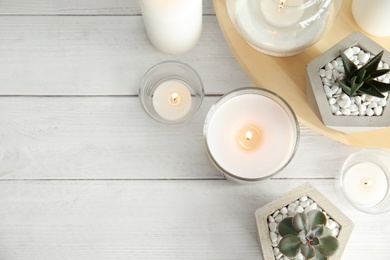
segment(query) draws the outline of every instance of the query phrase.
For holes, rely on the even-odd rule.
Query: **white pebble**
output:
[[[278,243],[276,242],[272,242],[271,246],[272,245],[274,247],[278,247]]]
[[[304,212],[304,208],[301,206],[297,206],[295,210],[297,213],[303,213]]]
[[[333,104],[331,104],[330,107],[332,113],[334,114],[338,111],[340,110]]]
[[[275,217],[275,221],[279,223],[280,222],[283,220],[283,216],[280,214]]]
[[[361,96],[355,96],[354,99],[355,99],[355,103],[360,104],[361,104]]]
[[[285,207],[284,207],[280,209],[280,213],[285,214],[289,213],[288,212],[287,208]]]
[[[298,206],[294,203],[292,203],[288,205],[288,210],[291,211],[295,211],[295,208]]]
[[[380,116],[381,115],[383,111],[383,107],[382,106],[378,106],[374,108],[374,111],[375,115]]]
[[[331,87],[331,91],[333,95],[336,94],[339,88],[339,86],[338,85],[334,85]]]
[[[276,210],[272,216],[275,218],[280,212],[278,209],[277,212]]]
[[[340,75],[340,72],[335,69],[332,70],[332,75],[334,80],[337,81]]]
[[[387,102],[385,99],[382,99],[378,101],[378,105],[382,106],[386,106]]]
[[[309,211],[317,209],[317,203],[312,203],[312,204],[306,207],[305,209],[305,213],[306,215]]]
[[[383,68],[384,64],[383,61],[380,61],[378,65],[378,68],[381,68],[379,69]]]
[[[282,253],[278,253],[280,254],[276,255],[276,259],[279,260],[280,260],[280,258],[284,255]]]
[[[341,73],[344,73],[345,71],[344,67],[342,66],[337,66],[339,67],[334,68]],[[340,77],[341,79],[341,74]]]
[[[320,77],[325,77],[325,69],[320,69],[319,72]]]
[[[366,111],[366,115],[369,116],[373,116],[374,115],[374,111],[371,109],[367,109]]]
[[[346,108],[350,106],[351,104],[351,100],[349,99],[345,99],[341,98],[341,99],[337,101],[337,104],[342,108]]]
[[[332,71],[333,70],[326,70],[325,75],[326,78],[330,80],[332,79],[332,74],[333,76]]]
[[[272,232],[276,232],[276,229],[278,225],[276,222],[272,222],[268,224],[270,232],[271,231]]]
[[[355,116],[359,115],[359,111],[354,111],[356,112],[351,112],[350,116],[351,114],[351,116]]]
[[[272,216],[268,216],[268,222],[273,223],[271,222],[275,222],[275,220]]]
[[[364,111],[359,111],[359,116],[365,116],[366,114],[366,112]]]
[[[340,57],[339,56],[336,60],[339,66],[343,66],[342,58]]]
[[[359,61],[362,63],[366,63],[369,59],[370,56],[369,55],[364,53],[365,52],[360,52],[358,55]]]
[[[352,49],[354,55],[358,54],[361,50],[360,47],[356,46],[353,46]]]
[[[332,229],[336,228],[336,223],[332,220],[328,220],[327,225],[326,223],[326,227],[330,228],[328,229]]]
[[[299,200],[301,202],[303,202],[309,199],[308,198],[307,196],[302,196]]]
[[[325,65],[325,70],[332,70],[333,69],[333,65],[330,63],[329,63]]]
[[[368,106],[368,108],[375,108],[379,105],[377,103],[373,102],[371,102]]]
[[[280,252],[279,248],[274,248],[273,250],[275,255],[279,254]]]
[[[270,232],[270,238],[272,242],[276,242],[277,240],[277,234],[274,232]]]
[[[338,101],[334,98],[330,98],[328,101],[330,105],[332,105],[336,104],[336,101]]]
[[[333,230],[332,229],[331,234],[336,237],[337,237],[339,233],[339,229],[337,228]]]
[[[355,112],[359,110],[359,108],[356,104],[352,104],[349,108],[349,109],[351,112]]]
[[[371,101],[366,101],[362,103],[363,106],[367,106],[371,104]]]
[[[305,208],[310,205],[310,203],[307,199],[306,201],[302,201],[300,204],[301,207]]]
[[[352,48],[349,48],[345,50],[344,53],[349,59],[351,59],[353,55],[353,51]]]
[[[368,101],[372,101],[376,98],[375,97],[370,95],[366,95],[366,96],[365,100]]]
[[[341,108],[341,113],[346,116],[348,116],[352,113],[351,112],[348,108],[343,108],[342,110]]]
[[[382,82],[387,84],[390,83],[390,79],[386,77],[386,78],[383,79]]]
[[[330,88],[328,87],[330,86],[325,85],[324,88],[325,93],[328,98],[331,98],[332,97],[332,93]]]
[[[389,69],[389,65],[386,63],[383,64],[383,69]]]

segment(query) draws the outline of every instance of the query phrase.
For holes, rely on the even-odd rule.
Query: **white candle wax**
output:
[[[266,21],[270,24],[277,27],[286,27],[295,26],[299,21],[304,13],[303,9],[296,7],[303,4],[303,0],[263,0],[261,3],[262,12]]]
[[[138,0],[141,6],[145,27],[150,41],[158,50],[170,54],[176,54],[185,52],[193,48],[196,44],[200,37],[202,29],[202,0]]]
[[[191,98],[191,94],[189,88],[183,83],[179,81],[173,80],[169,80],[164,82],[157,86],[153,94],[152,100],[153,106],[155,110],[162,118],[173,121],[178,120],[184,117],[190,110],[192,101]]]
[[[388,188],[388,181],[385,174],[382,169],[378,165],[371,162],[362,162],[353,165],[347,169],[343,177],[343,186],[345,194],[351,202],[358,206],[365,207],[371,207],[377,205],[385,196],[387,192]]]
[[[221,104],[210,119],[206,136],[210,153],[218,164],[227,172],[231,173],[241,178],[252,179],[257,179],[266,177],[279,170],[288,162],[294,149],[295,141],[295,132],[291,121],[286,112],[281,106],[271,99],[262,95],[252,94],[243,94],[232,98]],[[250,132],[249,139],[247,137],[247,132]]]

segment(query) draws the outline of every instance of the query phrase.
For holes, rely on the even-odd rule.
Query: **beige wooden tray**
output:
[[[272,57],[261,53],[250,47],[235,29],[227,13],[225,0],[213,0],[214,8],[221,28],[236,58],[246,72],[257,86],[265,88],[275,92],[281,96],[292,106],[298,117],[300,122],[320,133],[341,142],[360,147],[377,147],[390,148],[390,128],[360,133],[347,134],[330,129],[324,126],[308,105],[306,99],[306,89],[305,68],[306,64],[354,31],[361,31],[354,21],[351,11],[351,0],[343,0],[343,5],[340,13],[335,21],[334,25],[328,33],[324,35],[320,41],[300,54],[291,57],[283,58]],[[385,49],[390,50],[390,37],[375,37],[367,35],[372,39],[384,47]]]

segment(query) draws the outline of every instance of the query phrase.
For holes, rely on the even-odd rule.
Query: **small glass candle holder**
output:
[[[274,56],[291,56],[299,53],[318,41],[325,30],[332,22],[334,17],[338,14],[341,7],[342,0],[227,0],[226,4],[228,13],[231,20],[242,37],[255,49],[266,54]]]
[[[192,118],[196,114],[199,109],[204,97],[204,91],[203,84],[199,75],[193,68],[186,64],[176,61],[166,61],[157,64],[148,70],[144,76],[139,91],[139,98],[142,106],[148,115],[159,122],[172,125],[182,123]]]
[[[235,90],[223,96],[210,110],[206,118],[204,126],[204,141],[209,157],[214,164],[227,178],[239,181],[248,182],[260,181],[269,178],[284,169],[292,159],[298,147],[300,133],[298,121],[291,107],[280,97],[268,90],[254,87],[248,87]]]
[[[377,148],[365,148],[349,156],[342,166],[339,176],[336,179],[336,189],[348,203],[357,209],[367,213],[383,213],[390,210],[390,194],[389,190],[390,178],[390,152],[386,150]]]

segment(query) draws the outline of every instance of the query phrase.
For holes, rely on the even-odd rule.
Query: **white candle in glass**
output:
[[[241,179],[249,180],[266,178],[282,169],[289,161],[294,153],[296,145],[296,131],[295,127],[287,113],[280,105],[270,98],[256,94],[244,94],[234,97],[226,101],[216,108],[208,122],[206,135],[207,144],[209,153],[217,165],[227,172]]]
[[[263,0],[261,3],[262,12],[266,21],[270,24],[277,27],[286,27],[295,26],[300,20],[303,15],[304,9],[298,7],[303,4],[303,0]]]
[[[139,0],[146,30],[150,41],[157,49],[165,53],[172,54],[176,54],[183,53],[193,48],[199,40],[202,29],[202,0]]]
[[[183,83],[179,81],[175,80],[169,80],[164,82],[157,86],[153,94],[152,100],[153,106],[156,112],[163,118],[170,121],[180,120],[181,118],[185,117],[190,110],[192,101],[191,98],[191,94],[189,88]]]
[[[347,197],[351,202],[357,206],[362,207],[372,207],[376,205],[381,202],[386,195],[388,190],[388,181],[386,175],[381,167],[371,162],[362,162],[353,165],[348,168],[345,172],[343,178],[343,186],[344,192]]]

